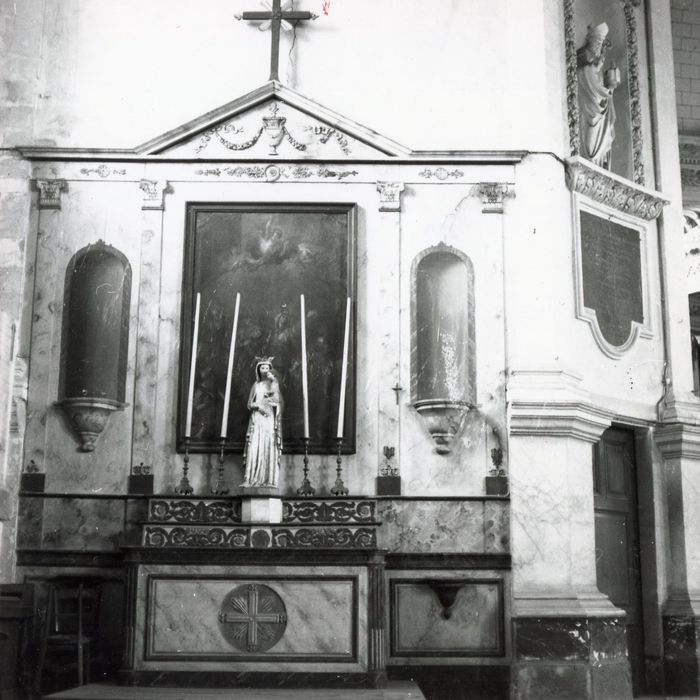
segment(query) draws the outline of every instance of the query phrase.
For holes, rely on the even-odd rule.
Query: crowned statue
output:
[[[612,46],[607,36],[609,29],[605,22],[595,26],[589,26],[585,43],[577,52],[578,87],[580,122],[581,155],[597,165],[607,169],[611,167],[610,157],[615,134],[615,111],[613,99],[613,92],[620,82],[620,70],[612,64],[606,71],[604,68],[606,51]]]
[[[272,357],[260,358],[255,367],[256,380],[251,389],[247,405],[250,415],[243,458],[245,469],[244,481],[242,487],[278,487],[282,446],[281,418],[283,410],[283,402],[278,381],[273,372]]]

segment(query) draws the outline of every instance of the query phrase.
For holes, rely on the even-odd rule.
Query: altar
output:
[[[376,501],[284,499],[282,523],[265,525],[241,523],[241,499],[180,498],[150,501],[148,523],[144,525],[142,544],[125,550],[127,620],[125,657],[120,677],[125,684],[175,683],[180,685],[295,684],[306,683],[312,673],[314,685],[380,687],[386,684],[384,573],[384,552],[377,549]]]

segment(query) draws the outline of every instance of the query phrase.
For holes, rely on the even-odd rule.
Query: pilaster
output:
[[[153,465],[154,455],[153,431],[155,419],[158,372],[158,342],[163,226],[165,196],[169,189],[169,182],[142,179],[138,184],[142,194],[141,241],[138,301],[138,328],[136,338],[135,375],[139,381],[134,382],[132,460],[132,472],[130,478],[130,491],[142,490],[146,481],[153,480],[148,469]]]
[[[400,478],[399,448],[400,440],[400,397],[403,390],[400,372],[400,318],[398,310],[402,307],[400,295],[401,265],[401,194],[404,189],[404,182],[380,182],[376,184],[379,195],[380,234],[384,253],[377,267],[379,299],[369,300],[370,308],[374,305],[378,343],[377,347],[378,429],[377,457],[378,471],[377,492],[381,495],[400,494]]]

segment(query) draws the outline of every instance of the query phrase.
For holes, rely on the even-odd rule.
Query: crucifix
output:
[[[290,22],[294,22],[318,18],[313,12],[293,11],[293,0],[288,0],[282,7],[281,0],[272,0],[272,6],[264,0],[262,4],[268,11],[248,11],[234,17],[239,20],[263,21],[259,28],[262,32],[271,27],[271,51],[270,74],[269,80],[279,81],[279,58],[280,26],[287,31],[292,29]]]

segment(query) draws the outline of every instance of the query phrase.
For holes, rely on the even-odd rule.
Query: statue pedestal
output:
[[[242,523],[282,523],[282,500],[278,497],[279,490],[275,487],[245,487],[242,489],[241,520]]]

